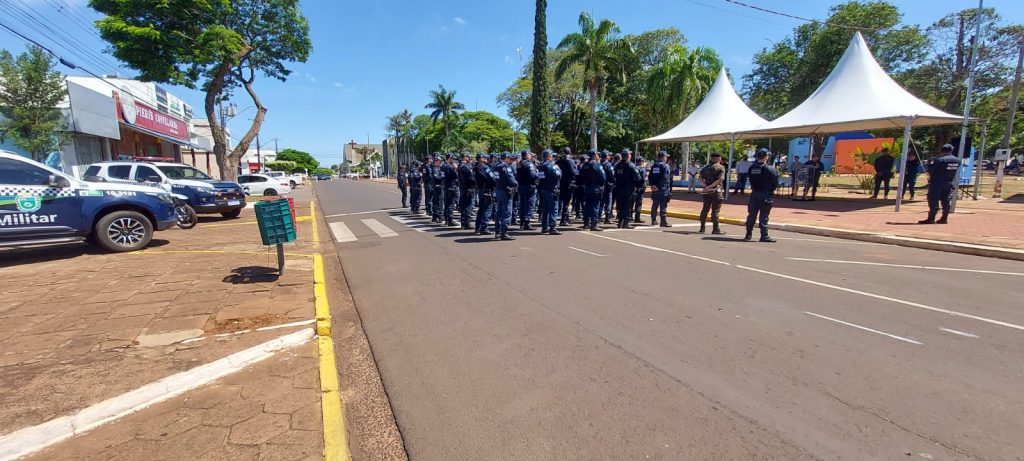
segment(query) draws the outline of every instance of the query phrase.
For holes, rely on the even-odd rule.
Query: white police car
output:
[[[176,223],[172,196],[165,190],[140,184],[129,184],[80,181],[37,162],[6,151],[0,151],[0,247],[68,243],[89,239],[110,252],[138,251],[148,245],[155,231],[168,229]]]
[[[106,161],[90,165],[82,175],[87,181],[93,177],[103,178],[109,181],[131,181],[154,184],[176,194],[186,195],[188,204],[199,214],[213,214],[218,213],[227,218],[237,218],[246,204],[244,191],[238,183],[216,180],[195,168],[184,164],[169,162],[128,161]]]

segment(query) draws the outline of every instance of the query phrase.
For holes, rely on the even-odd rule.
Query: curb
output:
[[[965,243],[943,241],[851,230],[805,225],[778,223],[769,223],[769,229],[867,242],[894,245],[929,250],[1020,261],[1024,261],[1024,250],[997,247]],[[680,219],[699,220],[699,214],[686,212],[679,212],[667,211],[666,216]],[[746,222],[740,219],[720,217],[720,222],[730,224],[743,226]],[[650,209],[643,209],[641,213],[649,215]]]
[[[69,438],[86,432],[99,426],[209,383],[270,357],[280,350],[300,345],[313,338],[313,330],[306,328],[236,353],[215,361],[162,379],[80,410],[70,415],[57,418],[35,426],[28,427],[0,437],[0,460],[12,460],[31,454]]]

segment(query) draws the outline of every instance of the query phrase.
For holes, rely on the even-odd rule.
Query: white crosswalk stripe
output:
[[[425,232],[424,227],[428,227],[429,223],[421,221],[398,215],[391,215],[391,218],[402,224],[415,230],[419,232]]]
[[[357,237],[352,232],[344,222],[334,222],[329,224],[329,226],[336,242],[341,243],[356,241]]]
[[[375,233],[382,238],[393,237],[397,236],[398,234],[377,220],[375,219],[363,219],[360,221],[369,228]]]

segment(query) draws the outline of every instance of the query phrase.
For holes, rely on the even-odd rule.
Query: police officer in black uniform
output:
[[[475,169],[475,181],[477,188],[478,207],[475,225],[476,235],[484,235],[489,233],[487,228],[492,218],[493,204],[495,189],[495,184],[494,174],[490,168],[491,154],[484,153],[479,156]]]
[[[613,157],[607,149],[600,152],[601,164],[604,170],[606,183],[601,198],[601,208],[598,213],[604,215],[604,224],[610,224],[614,205],[615,181]]]
[[[545,150],[542,155],[544,161],[538,169],[538,192],[540,203],[540,218],[542,227],[541,234],[560,235],[556,227],[560,207],[559,200],[562,171],[554,161],[554,152],[550,150]]]
[[[448,154],[445,162],[440,168],[443,177],[442,182],[443,192],[443,215],[445,226],[454,226],[454,209],[458,192],[458,172],[455,164],[455,158],[454,154]]]
[[[420,165],[419,161],[413,161],[411,169],[408,174],[408,178],[411,195],[410,198],[410,211],[415,214],[419,214],[419,210],[422,191],[421,187],[423,178],[423,174]]]
[[[537,183],[539,176],[539,172],[533,157],[533,153],[524,150],[525,154],[516,169],[516,176],[518,183],[519,209],[515,210],[519,215],[521,230],[534,230],[530,222],[537,202]]]
[[[475,195],[476,185],[476,180],[475,175],[469,154],[465,152],[462,156],[462,161],[458,168],[459,196],[458,209],[459,207],[461,230],[467,230],[471,229],[470,223],[473,219],[472,212],[473,199]]]
[[[944,144],[941,149],[941,155],[930,162],[928,166],[929,182],[927,196],[929,211],[927,219],[918,222],[921,224],[946,224],[951,204],[951,195],[955,189],[956,174],[961,162],[953,153],[954,147],[950,144]],[[935,218],[941,205],[942,214],[936,222]]]
[[[766,163],[770,153],[768,149],[762,148],[755,155],[755,163],[751,165],[748,175],[752,191],[748,204],[748,216],[746,222],[746,232],[744,240],[751,240],[754,226],[756,221],[760,230],[760,241],[769,243],[777,241],[768,236],[768,228],[769,216],[774,199],[774,193],[779,185],[779,175],[776,169]]]
[[[633,223],[643,224],[644,222],[641,218],[641,213],[643,201],[643,197],[646,191],[648,173],[646,167],[646,160],[642,157],[634,156],[634,167],[639,172],[640,178],[636,188],[635,196],[633,200]],[[652,219],[652,225],[655,223]]]
[[[424,202],[426,214],[433,217],[433,188],[432,183],[434,174],[433,173],[433,161],[437,154],[436,152],[435,154],[427,156],[422,166],[424,193]]]
[[[615,154],[613,158],[614,162],[615,187],[614,192],[614,197],[616,201],[617,217],[617,228],[624,229],[630,229],[634,227],[630,224],[632,216],[632,201],[635,195],[636,184],[639,179],[639,174],[631,162],[629,152],[625,149],[622,154]]]
[[[432,165],[430,169],[430,175],[429,182],[431,190],[430,196],[431,200],[431,210],[432,222],[437,223],[442,223],[444,215],[444,180],[445,176],[441,164],[441,158],[438,156],[433,158]]]
[[[657,160],[652,166],[648,177],[651,188],[652,205],[651,210],[651,222],[652,226],[656,221],[657,217],[660,221],[660,227],[672,227],[667,223],[666,216],[668,199],[671,193],[671,186],[672,174],[669,165],[665,162],[669,155],[664,151],[659,151]]]
[[[599,160],[597,150],[591,150],[588,157],[585,157],[580,167],[577,187],[582,189],[584,199],[582,205],[584,222],[582,230],[601,231],[597,226],[600,215],[600,210],[603,191],[607,181],[605,175],[603,166]]]
[[[514,214],[513,209],[513,198],[518,188],[518,184],[516,178],[513,163],[516,158],[516,154],[508,154],[504,156],[503,163],[494,168],[497,174],[495,187],[496,191],[496,203],[497,207],[496,228],[495,238],[505,241],[514,240],[516,239],[508,234],[509,228]]]
[[[561,175],[559,182],[558,204],[560,216],[560,226],[569,226],[569,219],[570,202],[572,199],[576,183],[578,172],[569,147],[563,147],[561,155],[556,164],[560,171]]]

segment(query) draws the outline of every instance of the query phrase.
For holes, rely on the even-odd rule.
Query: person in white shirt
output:
[[[687,168],[686,172],[688,176],[689,193],[695,192],[696,185],[697,179],[697,175],[701,168],[698,164],[697,159],[692,159],[690,164]]]
[[[737,162],[736,167],[738,178],[733,193],[743,195],[744,193],[748,177],[748,173],[752,163],[745,156],[743,159]]]

